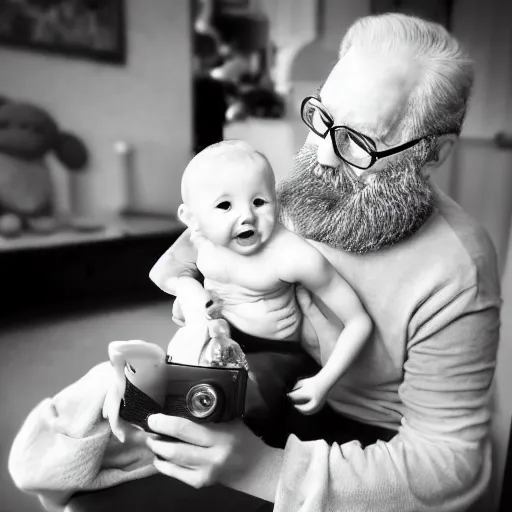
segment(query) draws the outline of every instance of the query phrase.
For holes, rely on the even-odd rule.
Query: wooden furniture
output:
[[[17,311],[26,313],[27,309],[53,309],[87,301],[95,301],[109,297],[123,299],[132,296],[139,299],[143,296],[155,297],[163,293],[149,280],[148,273],[156,261],[183,231],[183,226],[176,219],[145,216],[111,217],[105,220],[105,229],[94,232],[83,232],[63,231],[49,235],[31,234],[8,240],[0,238],[0,276],[3,292],[3,312],[13,313]]]

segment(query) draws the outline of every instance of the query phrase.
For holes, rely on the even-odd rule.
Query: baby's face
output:
[[[202,173],[201,181],[197,182],[192,193],[191,208],[195,219],[203,235],[216,244],[230,249],[242,255],[249,255],[258,252],[270,238],[275,225],[275,212],[276,208],[275,185],[273,174],[264,161],[259,160],[241,163],[235,161],[225,162],[217,168]]]

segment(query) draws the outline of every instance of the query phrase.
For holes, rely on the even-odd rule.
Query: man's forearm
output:
[[[227,486],[231,488],[274,503],[284,457],[284,450],[278,449],[267,446],[262,451],[258,460],[240,477],[223,482]]]
[[[187,229],[178,239],[159,259],[152,268],[149,274],[149,278],[162,290],[166,293],[177,296],[177,278],[182,277],[188,277],[195,278],[199,277],[199,272],[196,266],[197,253],[190,241],[190,233]]]
[[[483,491],[487,485],[490,473],[490,452],[489,443],[485,443],[482,448],[457,451],[444,442],[432,442],[406,428],[388,443],[381,442],[364,448],[357,442],[329,446],[325,441],[301,442],[294,436],[289,437],[275,500],[275,510],[282,512],[325,512],[333,510],[357,512],[363,509],[384,512],[415,512],[419,511],[430,512],[453,512],[467,509]]]

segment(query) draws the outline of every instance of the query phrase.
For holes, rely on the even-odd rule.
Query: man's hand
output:
[[[266,445],[240,421],[225,423],[198,424],[184,418],[157,414],[149,417],[148,424],[153,431],[173,439],[148,437],[147,444],[156,456],[154,464],[158,471],[197,488],[219,483],[238,488],[237,483],[251,474],[259,473],[257,469],[267,455],[274,450]]]

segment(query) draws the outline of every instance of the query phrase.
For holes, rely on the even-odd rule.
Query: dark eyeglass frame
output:
[[[376,151],[376,144],[371,138],[347,126],[341,125],[334,125],[334,120],[330,114],[321,103],[318,97],[314,96],[308,96],[301,102],[301,117],[303,122],[317,135],[325,139],[328,133],[330,133],[333,148],[336,156],[346,163],[354,167],[365,170],[370,168],[380,159],[396,154],[412,147],[428,136],[426,136],[409,141],[399,146],[383,151]],[[336,140],[335,132],[340,129],[346,130],[353,141],[360,147],[369,154],[371,160],[368,166],[362,166],[355,164],[343,157],[340,153]],[[316,108],[318,108],[329,122],[330,126],[326,122],[326,129],[323,133],[318,131],[305,119],[304,110],[305,105],[312,99],[316,101]]]

